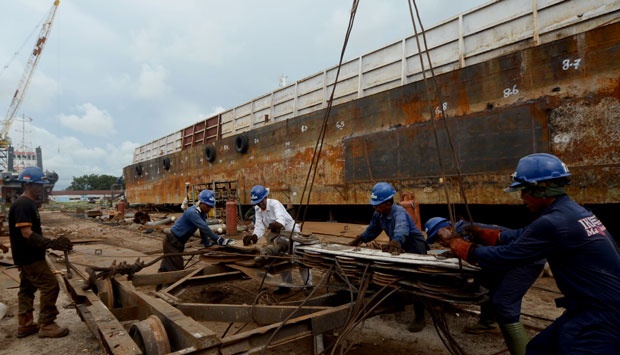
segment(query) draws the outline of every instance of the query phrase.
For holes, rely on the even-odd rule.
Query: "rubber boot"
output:
[[[506,344],[511,355],[526,355],[526,346],[529,341],[529,338],[523,326],[519,321],[515,323],[505,324],[500,324],[500,328],[504,338]]]
[[[17,338],[22,338],[36,333],[40,330],[38,324],[33,322],[33,312],[22,314],[18,314],[18,329]]]
[[[63,337],[69,334],[69,328],[61,327],[54,322],[53,322],[42,325],[39,330],[38,335],[39,338],[56,338]]]

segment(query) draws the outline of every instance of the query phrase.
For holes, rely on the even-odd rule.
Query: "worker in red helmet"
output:
[[[422,233],[417,227],[411,216],[402,206],[394,203],[395,190],[388,182],[380,182],[375,184],[371,192],[370,204],[375,209],[367,229],[348,244],[354,246],[358,246],[362,243],[368,243],[375,239],[384,231],[388,236],[390,240],[387,246],[387,251],[394,255],[398,255],[402,252],[421,254],[427,254],[428,246]],[[420,300],[414,299],[414,308],[415,316],[413,321],[409,324],[407,329],[411,332],[419,332],[423,330],[425,326],[425,312],[424,305]]]
[[[69,332],[68,328],[60,326],[54,321],[59,313],[56,306],[56,302],[60,289],[56,278],[45,260],[46,249],[65,251],[73,250],[71,240],[63,236],[54,239],[50,239],[43,236],[40,217],[36,201],[43,197],[44,185],[47,181],[44,173],[39,167],[27,167],[19,174],[18,179],[22,182],[23,192],[11,205],[9,212],[9,229],[12,253],[15,265],[19,266],[20,274],[20,281],[18,297],[18,326],[17,337],[21,338],[37,333],[40,338],[56,338],[66,336]],[[33,314],[35,293],[38,289],[40,293],[40,302],[38,323],[35,323]]]
[[[520,192],[524,204],[538,217],[525,228],[512,232],[482,230],[480,234],[487,241],[485,246],[469,242],[453,234],[440,231],[438,235],[442,244],[448,246],[458,257],[484,268],[508,268],[546,258],[550,266],[559,289],[565,296],[556,300],[557,307],[566,308],[564,313],[528,343],[526,349],[527,354],[620,354],[620,254],[611,235],[601,221],[590,211],[579,205],[566,194],[565,190],[570,174],[565,164],[557,157],[550,154],[538,153],[526,156],[520,159],[507,192]]]

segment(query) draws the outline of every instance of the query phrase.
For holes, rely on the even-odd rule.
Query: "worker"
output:
[[[18,180],[22,183],[23,193],[11,205],[9,211],[9,231],[14,264],[18,266],[20,273],[20,282],[18,296],[18,326],[17,337],[21,338],[37,333],[40,338],[53,338],[64,337],[69,333],[69,329],[58,325],[55,320],[59,313],[56,304],[60,288],[57,280],[46,261],[45,255],[48,248],[63,251],[72,251],[72,242],[64,236],[54,239],[45,238],[42,234],[41,221],[36,201],[43,197],[46,180],[45,175],[39,167],[27,167],[18,176]],[[40,293],[38,323],[35,323],[33,314],[35,293],[38,289]]]
[[[438,233],[439,242],[449,247],[455,255],[471,263],[477,264],[484,268],[507,268],[545,258],[549,263],[558,287],[565,297],[556,300],[556,305],[566,309],[563,314],[527,344],[527,354],[620,354],[620,253],[615,246],[613,238],[598,218],[590,211],[573,201],[565,192],[565,186],[569,181],[570,171],[559,158],[551,154],[537,153],[520,158],[512,178],[512,183],[504,191],[511,192],[520,191],[523,202],[537,217],[531,224],[513,233],[485,230],[480,230],[478,237],[485,240],[487,247],[472,243],[444,231]]]
[[[200,192],[198,196],[198,204],[186,209],[181,216],[170,229],[163,241],[163,249],[164,257],[159,268],[159,272],[184,270],[183,258],[181,255],[167,256],[167,254],[178,253],[183,253],[186,243],[193,234],[198,230],[200,231],[201,240],[204,247],[209,247],[214,244],[225,246],[234,244],[234,241],[217,235],[211,230],[206,221],[207,215],[211,209],[215,206],[215,199],[213,191],[206,189]]]
[[[465,326],[464,331],[471,334],[495,333],[501,330],[511,355],[524,354],[529,339],[520,322],[521,306],[523,296],[537,279],[545,266],[546,259],[541,259],[534,262],[503,269],[491,268],[483,268],[481,272],[481,281],[483,286],[489,289],[490,297],[489,301],[482,303],[479,320],[476,324]],[[454,233],[464,236],[474,242],[485,244],[485,240],[478,237],[482,229],[491,233],[499,231],[505,235],[514,232],[509,229],[495,225],[490,225],[459,220],[453,227],[450,221],[442,217],[433,217],[426,222],[425,226],[428,244],[434,244],[439,233],[449,234]]]
[[[375,209],[370,223],[363,233],[357,236],[349,245],[354,246],[358,246],[362,243],[367,243],[376,239],[384,230],[389,238],[389,242],[387,246],[387,251],[394,255],[398,255],[402,252],[421,254],[427,254],[428,246],[422,233],[417,227],[413,219],[402,206],[394,203],[395,190],[389,183],[383,182],[376,183],[371,191],[370,204]],[[414,319],[408,326],[409,332],[419,332],[423,330],[425,326],[425,312],[423,303],[419,300],[414,300],[414,309],[415,315]]]
[[[286,237],[292,234],[291,232],[300,232],[299,226],[288,212],[281,202],[275,199],[267,198],[269,194],[268,189],[261,185],[256,185],[251,188],[250,200],[255,210],[254,216],[255,222],[253,234],[244,237],[244,245],[255,244],[260,239],[266,236],[270,239],[268,242],[269,246],[263,250],[272,255],[275,253],[288,253],[290,239]],[[309,268],[303,267],[299,268],[300,275],[304,284],[304,290],[308,295],[312,288],[312,275]],[[292,272],[289,270],[281,273],[282,281],[289,284],[293,283]],[[274,294],[284,294],[290,292],[290,288],[286,286],[280,286],[274,290]],[[293,248],[297,246],[298,242],[293,242]],[[283,231],[288,233],[280,234]]]

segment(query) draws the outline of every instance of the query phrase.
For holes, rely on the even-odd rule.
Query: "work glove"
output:
[[[472,264],[476,263],[475,262],[474,257],[472,252],[470,255],[470,251],[474,249],[472,248],[473,244],[465,241],[465,240],[459,237],[455,237],[450,240],[448,244],[451,250],[457,257],[466,261]]]
[[[0,243],[0,249],[1,249],[3,253],[7,253],[9,249],[8,248],[8,247],[3,244]]]
[[[481,228],[475,225],[471,224],[464,227],[465,234],[470,236],[470,241],[477,243],[487,246],[493,246],[497,245],[501,231],[494,229],[489,229]]]
[[[35,247],[46,249],[50,248],[51,249],[63,251],[68,251],[72,250],[73,246],[71,242],[67,237],[61,236],[56,239],[50,239],[42,236],[42,235],[33,232],[28,239],[29,244]]]
[[[455,256],[464,260],[472,264],[475,264],[474,254],[469,252],[473,250],[474,244],[470,243],[466,241],[459,235],[447,229],[440,229],[437,235],[439,243],[444,246],[449,247],[451,251]]]
[[[388,244],[388,252],[393,255],[400,255],[402,251],[401,243],[399,241],[395,240],[390,240],[390,241]]]
[[[70,251],[73,249],[73,245],[71,241],[66,237],[65,236],[61,236],[57,238],[52,240],[51,241],[49,248],[56,250],[63,251]]]
[[[352,246],[356,247],[360,245],[363,241],[363,240],[361,235],[357,235],[354,240],[348,243],[349,246]]]
[[[284,227],[283,225],[278,222],[274,221],[268,225],[268,229],[271,230],[272,233],[279,234]]]
[[[256,244],[258,240],[258,239],[257,235],[253,234],[251,235],[247,234],[249,235],[245,235],[243,239],[243,244],[244,246],[248,246],[252,244]]]

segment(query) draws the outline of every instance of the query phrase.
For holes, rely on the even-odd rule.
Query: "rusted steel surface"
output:
[[[620,49],[616,42],[620,35],[620,23],[615,23],[539,46],[532,47],[438,76],[437,81],[441,96],[428,99],[423,82],[416,82],[336,106],[332,109],[310,200],[310,204],[368,204],[368,192],[376,181],[385,180],[393,184],[398,191],[413,191],[421,204],[439,204],[447,202],[441,188],[447,183],[452,203],[463,203],[442,120],[435,120],[440,147],[435,146],[429,106],[441,117],[440,103],[445,109],[446,120],[463,174],[463,181],[469,202],[479,204],[517,204],[521,201],[512,194],[499,193],[507,183],[519,157],[534,152],[549,152],[557,155],[566,162],[573,174],[573,183],[569,191],[580,203],[620,203],[620,128],[617,122],[620,112]],[[205,144],[126,167],[124,171],[127,188],[126,195],[129,203],[179,204],[183,200],[186,182],[195,183],[237,180],[241,203],[249,205],[249,190],[256,183],[268,185],[274,197],[285,203],[299,203],[325,111],[318,111],[246,132],[249,147],[244,154],[235,149],[235,136],[213,141],[217,158],[209,163],[205,158]],[[437,161],[437,150],[442,156],[446,178],[442,180]]]

